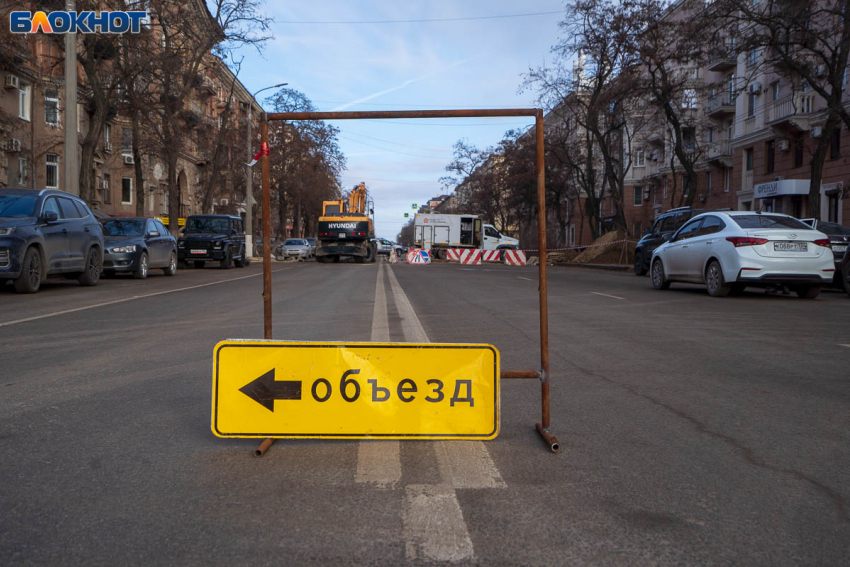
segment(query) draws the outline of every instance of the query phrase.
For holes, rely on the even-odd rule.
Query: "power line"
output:
[[[355,139],[340,135],[339,137],[358,144],[388,152],[393,153],[426,159],[429,159],[441,161],[446,161],[452,158],[440,157],[428,156],[393,150],[378,146],[366,143]]]
[[[347,21],[279,21],[274,23],[297,25],[301,24],[314,25],[328,25],[343,24],[347,25],[362,24],[384,24],[407,23],[425,23],[486,20],[550,15],[563,14],[563,11],[549,11],[547,12],[526,13],[505,15],[484,16],[449,18],[418,19],[402,20],[369,20]]]
[[[359,136],[395,145],[439,153],[450,154],[453,150],[444,148],[440,149],[414,145],[397,142],[392,141],[368,135],[347,129],[341,131],[346,134]]]

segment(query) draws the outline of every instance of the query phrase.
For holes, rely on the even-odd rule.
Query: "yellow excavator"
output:
[[[352,257],[356,263],[369,263],[377,261],[377,245],[374,241],[374,234],[373,210],[367,210],[367,192],[365,184],[361,182],[350,191],[347,201],[343,199],[323,202],[323,213],[318,222],[318,238],[316,250],[316,260],[321,263],[339,262],[341,258]]]

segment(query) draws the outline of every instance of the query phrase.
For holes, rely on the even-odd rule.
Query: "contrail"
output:
[[[332,109],[330,112],[341,111],[355,105],[360,104],[384,95],[404,88],[414,83],[422,81],[446,70],[450,69],[474,59],[474,57],[463,59],[441,68],[431,73],[420,76],[406,81],[401,84],[369,95],[351,102],[344,104]]]

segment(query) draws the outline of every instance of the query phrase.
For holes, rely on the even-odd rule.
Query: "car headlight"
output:
[[[15,229],[15,227],[6,227],[4,228],[0,228],[0,236],[6,236],[11,234]]]
[[[222,242],[217,242],[214,244],[214,248],[218,249],[222,247]]]
[[[112,252],[115,253],[131,253],[136,251],[137,247],[136,245],[127,245],[129,246],[124,246],[112,248]]]

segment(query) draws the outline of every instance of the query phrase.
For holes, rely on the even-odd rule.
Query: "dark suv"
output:
[[[13,280],[16,291],[20,293],[35,293],[48,275],[60,275],[77,279],[81,285],[92,286],[98,283],[102,271],[104,242],[101,226],[85,203],[73,195],[57,190],[0,190],[0,281]]]
[[[656,248],[665,242],[664,236],[673,234],[687,222],[692,217],[703,213],[718,210],[730,210],[728,209],[693,209],[689,206],[671,209],[658,217],[654,223],[652,229],[647,228],[645,234],[636,245],[634,259],[634,271],[636,275],[643,276],[647,274],[653,253]]]
[[[197,268],[202,268],[207,260],[219,261],[221,268],[228,269],[232,267],[234,263],[238,267],[245,267],[251,262],[245,255],[245,238],[241,218],[227,215],[194,215],[187,218],[183,234],[178,241],[178,258],[183,266],[187,266],[190,262]]]
[[[846,280],[844,265],[845,266],[847,251],[850,246],[850,228],[837,223],[816,220],[812,218],[802,219],[802,222],[827,235],[830,241],[830,246],[833,252],[836,270],[835,275],[834,285],[847,289],[850,294]]]

